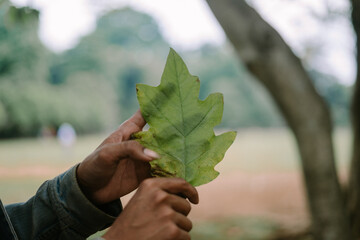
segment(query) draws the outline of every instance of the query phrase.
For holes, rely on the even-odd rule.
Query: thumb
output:
[[[127,158],[131,158],[135,160],[143,161],[147,162],[151,161],[160,157],[157,153],[149,149],[143,147],[141,144],[134,140],[129,140],[131,141],[126,141],[118,143],[106,144],[99,149],[98,156],[100,160],[106,162],[110,164],[117,164],[120,159]]]
[[[115,143],[124,141],[129,139],[130,137],[133,133],[141,131],[143,127],[144,127],[146,123],[144,119],[141,114],[140,110],[138,110],[131,118],[126,121],[114,132],[101,143],[99,147],[101,147],[107,144]]]

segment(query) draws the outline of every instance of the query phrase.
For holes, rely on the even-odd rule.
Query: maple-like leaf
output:
[[[135,137],[142,145],[159,153],[161,158],[151,162],[151,172],[153,176],[179,177],[183,178],[194,186],[208,183],[220,174],[213,167],[222,160],[226,151],[234,141],[237,132],[227,132],[215,137],[213,128],[221,122],[223,111],[223,96],[220,92],[211,94],[203,101],[198,99],[200,87],[200,82],[198,78],[190,74],[185,64],[179,55],[171,48],[162,77],[160,85],[156,87],[140,84],[136,84],[137,96],[140,106],[141,112],[144,118],[149,125],[149,130],[137,133]]]

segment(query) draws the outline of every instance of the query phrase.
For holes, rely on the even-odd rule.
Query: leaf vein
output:
[[[189,135],[199,127],[204,121],[207,116],[214,107],[213,105],[210,109],[209,107],[209,109],[203,117],[198,123],[199,124],[197,124],[184,136],[187,137]]]
[[[176,160],[182,164],[185,165],[179,158],[166,151],[162,149],[161,150],[162,152],[166,154],[172,158]],[[147,143],[148,147],[150,148],[154,147],[152,148],[158,148],[157,146]]]
[[[165,119],[169,122],[171,126],[175,129],[183,136],[184,136],[182,132],[177,128],[175,124],[171,121],[170,120],[167,116],[163,113],[162,112],[158,107],[152,100],[148,95],[146,95],[146,91],[144,91],[144,94],[148,97],[149,100],[152,104]]]
[[[179,97],[181,110],[182,123],[183,137],[183,146],[184,152],[183,156],[184,164],[185,166],[187,159],[186,160],[187,153],[187,149],[186,138],[184,134],[185,132],[185,126],[183,109],[183,105],[180,83],[179,79],[180,77],[179,71],[177,67],[176,60],[174,57],[173,60],[175,68],[176,75],[176,79],[178,86]],[[186,173],[184,170],[184,175],[186,179]]]

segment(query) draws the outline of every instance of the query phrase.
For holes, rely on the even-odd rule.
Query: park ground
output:
[[[221,175],[211,183],[198,187],[200,198],[200,204],[193,207],[190,217],[194,223],[192,234],[194,240],[216,240],[225,239],[250,240],[273,239],[280,235],[298,233],[306,229],[309,224],[309,219],[301,172],[301,166],[295,143],[294,137],[287,129],[239,129],[237,138],[227,153],[224,159],[216,168]],[[33,195],[42,182],[53,177],[79,162],[92,152],[106,135],[80,137],[72,148],[64,148],[54,139],[30,139],[4,140],[0,141],[0,197],[5,204],[24,201]],[[336,129],[334,136],[337,164],[341,178],[345,179],[351,145],[351,136],[348,129]],[[124,206],[130,198],[131,194],[122,199]]]

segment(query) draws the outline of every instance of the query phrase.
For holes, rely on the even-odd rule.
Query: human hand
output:
[[[95,204],[99,205],[110,202],[127,194],[136,189],[141,182],[146,178],[150,177],[150,168],[149,161],[159,157],[156,153],[148,149],[144,149],[137,141],[130,140],[131,134],[142,130],[146,123],[139,110],[132,117],[123,123],[120,127],[101,143],[101,145],[80,164],[77,169],[77,179],[80,186],[85,195]]]
[[[122,239],[131,240],[187,240],[191,239],[189,233],[192,227],[191,221],[186,217],[191,209],[191,205],[185,198],[187,198],[196,205],[199,201],[197,190],[184,180],[179,178],[151,178],[143,181],[135,194],[111,227],[103,237],[107,240],[118,240]],[[183,198],[178,195],[185,196]]]

